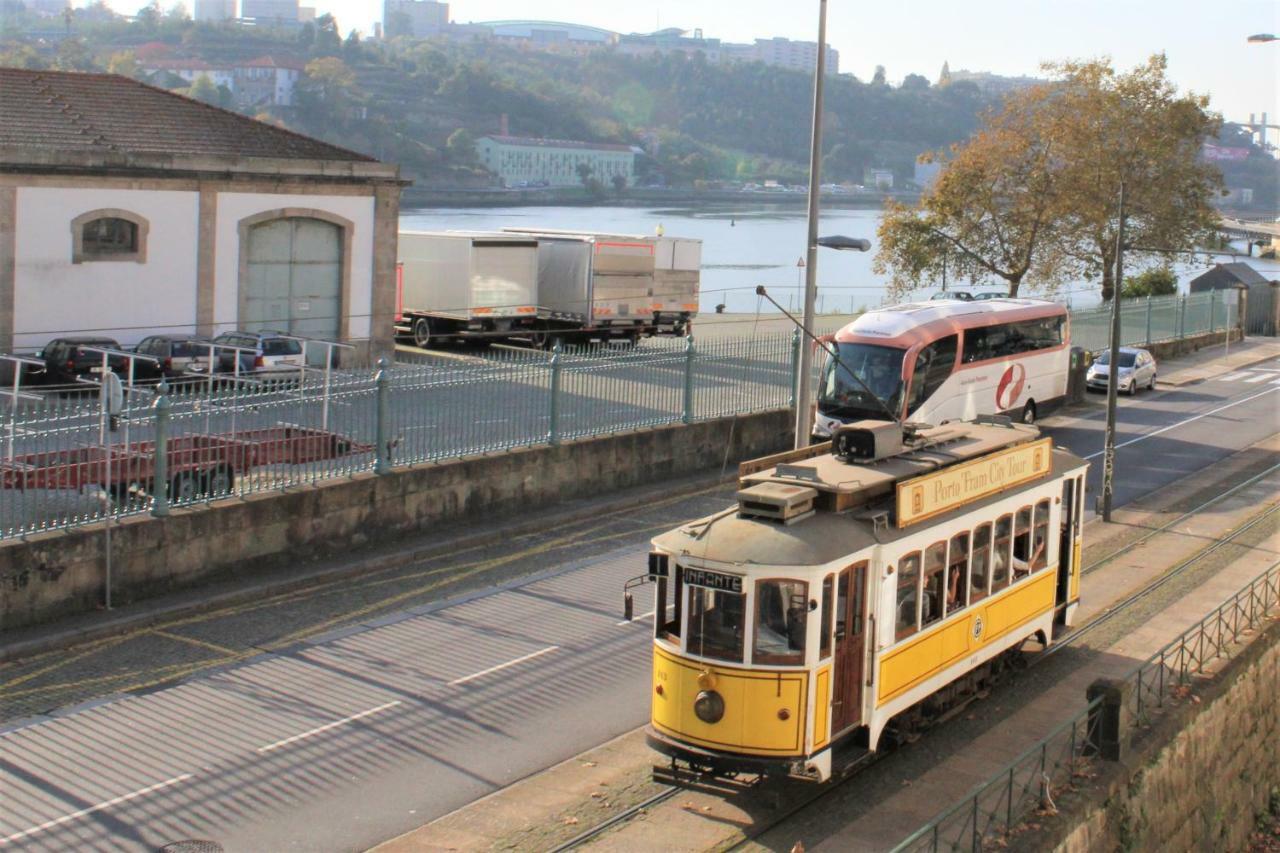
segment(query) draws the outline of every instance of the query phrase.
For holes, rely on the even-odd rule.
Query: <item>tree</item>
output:
[[[621,174],[616,174],[611,177],[611,182],[616,194],[621,196],[627,184],[627,180],[625,176]]]
[[[882,65],[876,65],[871,83],[872,86],[883,87],[887,85],[886,76],[886,68]]]
[[[465,128],[457,128],[448,138],[446,142],[446,150],[451,160],[462,165],[474,164],[476,160],[476,142],[474,134]]]
[[[927,91],[930,86],[928,79],[921,75],[912,73],[906,75],[900,88],[905,92],[921,93]]]
[[[215,106],[220,105],[221,99],[219,89],[207,75],[201,74],[192,84],[185,94],[189,97]]]
[[[579,161],[575,167],[575,171],[580,181],[584,187],[590,189],[590,183],[592,179],[593,169],[591,165],[585,161]]]
[[[136,21],[146,29],[154,31],[158,28],[162,18],[162,14],[158,0],[152,0],[152,2],[139,10],[136,16]]]
[[[116,74],[140,80],[141,72],[133,51],[122,51],[111,55],[109,59],[107,69],[109,73]]]
[[[1178,282],[1176,274],[1168,265],[1147,270],[1132,277],[1126,277],[1122,289],[1122,297],[1127,298],[1139,298],[1143,297],[1176,295]]]

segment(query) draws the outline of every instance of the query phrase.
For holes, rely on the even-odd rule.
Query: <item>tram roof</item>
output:
[[[1001,323],[1065,315],[1065,306],[1048,300],[1027,298],[998,298],[988,300],[943,302],[935,301],[901,304],[866,312],[838,331],[834,336],[836,341],[843,343],[874,343],[903,348],[965,329]]]

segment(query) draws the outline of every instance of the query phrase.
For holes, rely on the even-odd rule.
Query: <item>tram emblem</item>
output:
[[[924,512],[924,489],[923,485],[917,485],[912,489],[911,498],[912,514],[920,514]]]
[[[972,631],[972,635],[975,640],[980,639],[984,628],[982,617],[978,614],[974,619]]]

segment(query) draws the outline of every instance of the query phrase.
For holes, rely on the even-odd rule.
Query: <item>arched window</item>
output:
[[[118,261],[146,263],[146,246],[149,224],[146,219],[127,211],[116,209],[101,209],[88,212],[77,217],[71,222],[72,242],[72,262],[76,264],[89,262]]]

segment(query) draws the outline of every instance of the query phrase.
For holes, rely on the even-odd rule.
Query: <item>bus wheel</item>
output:
[[[1024,406],[1021,414],[1020,421],[1025,424],[1035,424],[1037,416],[1037,410],[1034,401],[1028,401]]]

